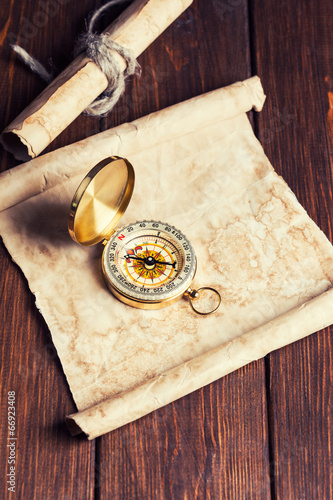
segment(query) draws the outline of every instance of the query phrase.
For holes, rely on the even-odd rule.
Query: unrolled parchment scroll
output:
[[[83,431],[91,439],[140,417],[276,349],[312,333],[333,323],[333,247],[322,232],[309,217],[281,177],[276,174],[254,134],[246,114],[253,107],[259,111],[265,101],[260,79],[254,78],[197,97],[40,157],[0,175],[0,233],[7,248],[26,276],[39,308],[47,323],[79,412],[67,418],[72,433]],[[211,285],[218,289],[222,297],[222,306],[213,316],[201,317],[192,312],[186,298],[163,310],[145,311],[132,308],[118,301],[105,287],[101,270],[101,247],[81,247],[72,241],[66,229],[70,200],[82,178],[99,160],[111,155],[127,156],[136,170],[136,183],[132,200],[121,222],[125,224],[146,218],[160,220],[173,224],[185,233],[194,247],[199,262],[194,286]]]
[[[26,161],[37,156],[81,113],[106,89],[108,83],[106,77],[100,68],[90,59],[84,56],[80,55],[4,130],[0,140],[5,149],[9,151],[19,160]],[[136,0],[103,32],[108,34],[113,41],[131,51],[135,57],[139,56],[194,0]],[[113,54],[123,71],[126,67],[126,63],[118,53],[113,50]]]

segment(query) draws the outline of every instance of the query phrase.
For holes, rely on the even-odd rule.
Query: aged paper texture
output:
[[[259,111],[265,101],[260,79],[254,78],[200,96],[33,160],[0,176],[0,232],[7,248],[26,276],[39,308],[46,320],[79,412],[68,419],[72,431],[83,430],[90,439],[120,426],[176,399],[276,349],[333,323],[332,291],[333,269],[333,248],[325,236],[309,217],[283,179],[276,174],[254,134],[246,114],[253,106]],[[222,306],[213,316],[201,317],[192,312],[186,298],[163,310],[145,311],[129,307],[113,297],[104,285],[101,269],[101,246],[83,248],[70,239],[67,228],[68,213],[71,199],[83,176],[100,160],[111,155],[127,157],[135,168],[136,180],[133,198],[120,224],[146,219],[154,219],[175,225],[190,239],[199,261],[194,286],[214,286],[222,295]]]

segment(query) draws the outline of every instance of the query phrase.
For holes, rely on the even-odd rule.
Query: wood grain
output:
[[[95,443],[80,439],[73,445],[64,423],[65,415],[76,410],[46,325],[34,304],[34,298],[21,271],[13,262],[1,242],[0,254],[1,298],[0,311],[1,339],[0,466],[2,476],[0,482],[0,498],[10,498],[12,494],[6,488],[8,431],[7,426],[7,391],[16,391],[16,403],[17,445],[16,452],[16,498],[37,499],[90,499],[94,497],[95,466]],[[1,130],[42,90],[44,85],[21,64],[10,52],[8,42],[14,34],[19,34],[22,45],[44,63],[52,54],[56,65],[67,65],[72,45],[78,29],[82,29],[82,20],[93,6],[91,2],[82,3],[76,7],[73,23],[69,23],[73,7],[67,2],[52,4],[58,7],[51,17],[43,15],[41,8],[36,10],[33,2],[13,0],[1,3],[1,40],[0,63],[1,67],[0,96],[2,115]],[[83,116],[81,123],[77,122],[59,138],[53,147],[59,147],[86,136],[87,119]],[[1,151],[1,169],[9,168],[18,163],[10,155]],[[59,24],[66,30],[66,37],[59,36]],[[33,17],[33,12],[41,12],[40,17]],[[27,24],[32,19],[36,24]]]
[[[270,498],[266,414],[265,383],[260,366],[262,361],[248,366],[208,386],[110,434],[101,438],[99,449],[101,469],[105,471],[104,481],[100,485],[100,498],[174,499],[221,498],[235,499],[242,498]]]
[[[333,8],[328,2],[261,2],[257,0],[252,3],[255,64],[269,97],[263,111],[258,118],[258,132],[267,153],[277,171],[283,176],[313,219],[332,242],[333,201],[332,186],[332,145],[328,124],[329,114],[328,83],[333,75],[330,54],[333,41],[332,22]],[[332,465],[332,420],[331,391],[333,377],[332,364],[332,327],[269,355],[267,363],[269,383],[268,405],[271,455],[272,489],[275,498],[326,499],[333,497]],[[270,23],[262,23],[263,19],[269,19]]]
[[[1,402],[0,439],[1,498],[11,498],[6,489],[7,391],[16,391],[17,429],[17,497],[37,500],[134,499],[324,499],[333,498],[332,461],[332,412],[330,404],[332,381],[332,330],[328,329],[282,349],[164,408],[92,442],[70,437],[64,425],[64,416],[76,410],[67,383],[44,321],[37,309],[24,277],[0,243]],[[138,58],[143,70],[141,79],[134,77],[128,82],[125,94],[109,117],[100,120],[82,115],[49,146],[51,150],[207,91],[259,74],[268,98],[263,111],[251,118],[267,154],[278,172],[284,177],[310,215],[332,241],[333,76],[330,55],[332,44],[332,8],[328,0],[300,2],[293,0],[279,2],[255,0],[194,0],[193,5]],[[31,0],[3,0],[0,16],[0,97],[2,130],[44,87],[11,53],[8,43],[18,33],[23,47],[45,63],[51,55],[59,71],[71,60],[71,49],[77,33],[84,28],[84,18],[100,2],[96,0],[39,2],[38,6]],[[0,151],[1,171],[18,164],[9,154]],[[106,26],[118,11],[118,7],[102,20],[101,27]]]

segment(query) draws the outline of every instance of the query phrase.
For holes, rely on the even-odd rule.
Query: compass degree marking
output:
[[[196,260],[191,244],[179,230],[168,224],[154,221],[142,221],[120,228],[111,238],[105,248],[104,267],[106,278],[120,292],[131,296],[134,300],[145,301],[168,300],[174,296],[184,293],[185,286],[189,287],[194,277],[196,266]],[[116,237],[120,234],[124,234],[125,238],[121,241]]]

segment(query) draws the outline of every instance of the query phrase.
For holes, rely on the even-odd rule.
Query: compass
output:
[[[71,237],[81,245],[92,245],[102,241],[104,247],[102,258],[102,270],[106,284],[115,297],[128,305],[143,309],[156,309],[168,306],[185,296],[189,298],[192,309],[198,314],[206,315],[216,311],[221,302],[220,294],[212,287],[203,287],[197,290],[191,288],[197,265],[195,253],[191,243],[181,231],[170,224],[154,220],[142,220],[117,228],[118,222],[128,206],[134,187],[134,169],[128,160],[114,156],[101,161],[91,170],[78,187],[71,204],[68,226]],[[205,290],[217,296],[214,307],[204,312],[197,309],[193,303],[199,298],[200,293]]]

